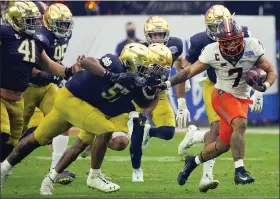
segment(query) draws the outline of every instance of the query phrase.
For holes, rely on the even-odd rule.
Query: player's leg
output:
[[[57,163],[67,148],[69,139],[67,131],[66,133],[56,136],[52,141],[52,156],[51,169],[54,168]],[[46,115],[51,111],[54,105],[55,99],[57,95],[58,88],[53,84],[49,84],[46,88],[42,99],[40,103],[39,107],[44,113]],[[58,178],[56,182],[60,184],[68,184],[72,182],[75,177],[75,174],[69,171],[64,171]]]

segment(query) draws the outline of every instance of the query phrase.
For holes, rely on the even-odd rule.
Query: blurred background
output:
[[[127,42],[137,41],[144,38],[143,29],[145,21],[152,15],[163,15],[169,24],[171,35],[181,38],[184,42],[184,54],[188,53],[188,40],[192,35],[205,30],[203,15],[210,6],[216,4],[224,4],[234,14],[238,23],[248,26],[253,36],[257,37],[264,45],[266,49],[266,54],[272,61],[280,72],[280,2],[272,1],[259,1],[255,2],[251,1],[43,1],[48,4],[55,2],[60,2],[66,4],[70,9],[74,16],[74,24],[73,37],[70,42],[64,61],[66,65],[71,64],[79,54],[85,54],[88,56],[99,57],[107,53],[114,53],[118,54],[123,45]],[[261,114],[249,113],[249,117],[251,125],[279,125],[279,78],[276,84],[265,93],[264,100],[264,108]],[[203,103],[201,87],[197,83],[197,78],[191,79],[192,89],[186,94],[188,106],[194,123],[201,125],[207,125],[207,120]],[[169,93],[169,97],[174,110],[176,111],[177,107],[177,100],[173,89]],[[1,13],[6,9],[7,1],[0,1]],[[172,70],[172,75],[176,72]]]

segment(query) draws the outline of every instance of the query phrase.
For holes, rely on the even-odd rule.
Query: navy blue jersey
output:
[[[194,35],[190,38],[190,45],[189,52],[185,57],[188,62],[193,63],[197,61],[200,55],[203,48],[210,44],[215,42],[215,41],[209,38],[206,31],[202,32],[201,32]],[[215,69],[211,67],[210,66],[207,70],[207,74],[210,80],[214,83],[216,83],[216,76]],[[244,37],[249,37],[250,35],[248,28],[249,27],[243,26],[242,26]]]
[[[87,71],[83,70],[74,75],[71,80],[66,83],[66,88],[75,96],[87,102],[97,108],[106,115],[112,117],[135,110],[135,108],[132,102],[133,98],[138,96],[136,94],[140,92],[138,89],[130,90],[119,84],[115,84],[110,82]],[[117,73],[126,72],[125,68],[118,56],[111,54],[107,54],[99,60],[101,65],[108,70],[112,72]]]
[[[35,34],[32,36],[25,33],[20,33],[16,31],[11,27],[7,25],[0,25],[0,40],[1,44],[0,48],[1,60],[1,88],[9,89],[15,91],[21,92],[25,91],[28,86],[32,70],[38,63],[42,52],[44,47],[44,43],[43,38],[40,34]]]
[[[183,51],[183,44],[182,40],[176,37],[169,37],[169,39],[167,43],[168,44],[165,44],[170,50],[172,54],[173,61],[172,65],[175,62],[182,53]],[[145,45],[148,46],[148,43],[145,41],[144,41],[139,42]]]
[[[54,34],[45,27],[43,26],[38,30],[37,31],[38,33],[43,36],[45,42],[44,49],[47,55],[54,61],[61,64],[62,61],[64,57],[64,55],[67,49],[69,41],[71,38],[71,34],[69,37],[63,38],[59,38],[54,35],[56,34]],[[36,77],[32,77],[30,80],[31,83],[35,83],[36,81]],[[41,70],[40,66],[37,66],[37,68]]]

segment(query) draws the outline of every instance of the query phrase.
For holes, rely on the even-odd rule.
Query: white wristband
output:
[[[167,89],[171,87],[171,82],[169,81],[165,81],[166,85],[167,85]]]
[[[271,86],[269,82],[264,82],[264,85],[266,86],[266,90],[267,89]]]

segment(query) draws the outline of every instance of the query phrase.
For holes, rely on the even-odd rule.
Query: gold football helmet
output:
[[[29,1],[16,1],[9,3],[9,6],[3,15],[3,17],[4,21],[8,23],[13,29],[19,32],[24,32],[31,35],[35,33],[36,28],[40,25],[37,20],[41,18],[41,15],[37,7],[33,2]]]
[[[44,14],[43,18],[44,24],[46,28],[54,33],[57,37],[61,38],[70,36],[72,31],[73,25],[72,13],[66,5],[59,3],[55,3],[51,5],[50,5],[46,12]]]
[[[145,45],[138,43],[129,43],[131,44],[127,44],[123,49],[121,53],[120,58],[129,72],[135,72],[144,76],[148,75],[150,71],[151,67],[152,55],[150,50]]]
[[[173,58],[172,54],[170,50],[166,45],[159,43],[153,43],[155,44],[150,44],[148,48],[151,50],[152,54],[152,61],[153,67],[152,71],[153,73],[165,78],[168,78],[173,62]]]
[[[208,35],[212,40],[216,40],[215,34],[216,34],[218,24],[222,22],[225,19],[231,19],[232,17],[231,13],[230,12],[225,6],[216,4],[218,5],[214,5],[208,9],[205,15],[205,19],[206,29]]]
[[[168,23],[162,17],[158,16],[151,16],[146,22],[144,28],[144,32],[146,39],[149,44],[154,43],[165,43],[168,41],[169,37],[170,29],[169,31]],[[162,34],[162,37],[161,35],[156,38],[155,37],[156,34]]]

